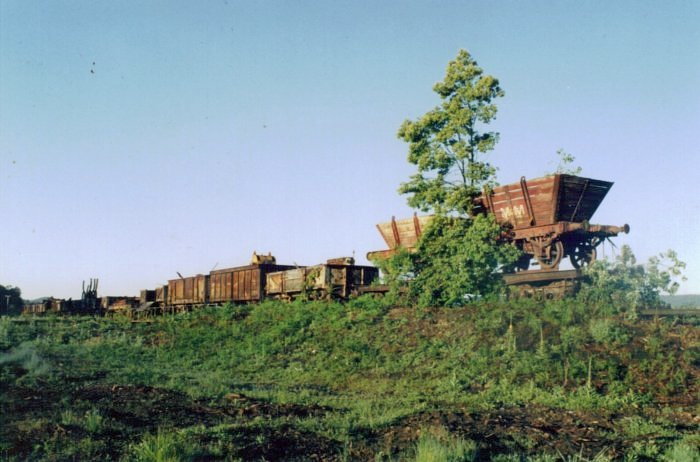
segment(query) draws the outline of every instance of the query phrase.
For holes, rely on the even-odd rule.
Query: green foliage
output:
[[[700,438],[696,435],[691,442],[691,438],[686,438],[673,444],[671,447],[667,448],[662,457],[662,460],[668,462],[700,462]]]
[[[182,438],[174,431],[169,431],[159,428],[156,434],[145,434],[139,443],[131,446],[128,460],[135,462],[180,462],[188,459]]]
[[[680,261],[675,251],[671,250],[650,258],[646,265],[638,264],[634,255],[629,246],[625,245],[621,249],[620,255],[613,261],[601,260],[595,262],[587,268],[586,272],[588,279],[578,296],[580,300],[594,308],[610,313],[627,312],[630,316],[634,316],[637,309],[648,307],[657,307],[665,305],[660,298],[662,293],[674,294],[679,286],[678,279],[685,280],[682,273],[686,266],[684,262]]]
[[[426,211],[433,210],[438,213],[456,212],[460,214],[472,215],[473,199],[479,195],[483,186],[492,184],[496,169],[481,158],[493,149],[498,139],[498,134],[494,132],[479,132],[479,124],[487,124],[495,118],[498,109],[492,100],[505,95],[497,79],[484,73],[467,51],[460,50],[455,60],[450,62],[444,80],[436,84],[433,89],[442,100],[442,104],[415,121],[405,120],[399,129],[398,137],[409,144],[408,161],[417,166],[418,172],[399,188],[402,194],[410,194],[409,203],[412,207]]]
[[[0,315],[13,314],[18,314],[22,311],[23,302],[21,295],[21,290],[17,287],[0,285]]]
[[[418,301],[420,306],[447,306],[462,305],[467,301],[467,297],[481,296],[496,293],[503,287],[500,269],[515,262],[520,254],[514,246],[500,243],[501,229],[492,216],[480,215],[470,218],[458,219],[437,215],[420,240],[416,253],[410,255],[410,268],[416,277],[409,282],[410,292]]]
[[[434,429],[422,430],[421,435],[416,445],[416,451],[415,462],[468,462],[476,460],[478,452],[477,444],[473,441],[464,439],[450,435],[445,429]]]
[[[560,174],[580,175],[583,169],[579,166],[574,166],[575,158],[574,156],[568,153],[562,148],[561,148],[556,151],[556,153],[559,159],[556,169],[553,173]]]
[[[498,268],[515,263],[519,254],[515,247],[498,243],[503,231],[492,218],[474,215],[474,205],[483,188],[495,186],[495,168],[483,158],[495,147],[498,137],[497,132],[481,131],[480,125],[489,123],[496,117],[497,109],[494,100],[505,95],[496,78],[485,74],[467,51],[460,50],[455,60],[449,63],[444,80],[436,84],[433,89],[442,100],[442,104],[415,121],[406,120],[399,129],[398,137],[409,144],[408,161],[417,167],[417,173],[401,186],[398,192],[409,195],[408,202],[410,206],[426,211],[433,211],[436,215],[427,230],[422,235],[415,254],[401,252],[385,264],[384,272],[391,287],[397,288],[407,275],[413,276],[409,292],[423,306],[464,304],[465,297],[495,293],[502,286]]]
[[[97,433],[101,432],[105,424],[105,418],[102,414],[98,409],[91,409],[86,412],[84,416],[83,423],[85,429],[90,433]]]
[[[10,452],[7,460],[168,460],[174,453],[187,460],[276,460],[265,451],[277,444],[296,445],[295,440],[276,439],[279,434],[330,442],[330,451],[352,460],[366,460],[380,451],[391,461],[435,454],[470,455],[473,448],[467,438],[479,438],[456,419],[515,412],[519,423],[528,408],[542,420],[565,413],[573,424],[583,415],[608,423],[619,431],[598,430],[590,437],[609,439],[611,445],[642,457],[665,458],[691,453],[696,441],[685,438],[693,429],[666,421],[687,416],[700,357],[697,327],[660,321],[628,321],[625,316],[604,313],[579,300],[551,301],[524,300],[515,302],[481,299],[455,309],[392,307],[367,295],[344,304],[323,302],[268,302],[254,306],[212,307],[141,323],[77,317],[1,324],[7,357],[19,351],[29,352],[0,364],[0,404],[6,410],[0,432],[0,446]],[[532,453],[549,450],[531,432],[507,437],[508,450]],[[51,372],[34,378],[28,368],[33,351]],[[658,405],[680,398],[682,409],[662,415]],[[629,439],[652,445],[649,450],[622,443]],[[417,428],[425,429],[420,451],[415,445]],[[382,446],[386,441],[404,441],[400,450]],[[359,445],[371,446],[370,452],[355,453]],[[479,457],[493,456],[481,446]],[[173,400],[183,407],[173,410]]]

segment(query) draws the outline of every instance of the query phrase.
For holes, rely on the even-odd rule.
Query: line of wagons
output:
[[[596,260],[596,248],[605,240],[629,231],[629,226],[595,225],[589,221],[612,186],[610,182],[564,174],[555,174],[527,181],[524,177],[518,182],[485,190],[475,203],[475,213],[492,214],[507,231],[503,242],[511,242],[522,251],[522,258],[505,275],[507,284],[520,291],[541,292],[541,286],[549,287],[553,281],[558,284],[566,274],[558,270],[563,258],[568,256],[575,270]],[[374,291],[370,286],[379,276],[378,268],[370,266],[356,266],[353,258],[330,259],[324,264],[306,267],[279,265],[271,255],[261,256],[254,253],[251,265],[212,271],[208,274],[170,280],[167,285],[151,290],[143,290],[139,297],[101,297],[98,309],[105,313],[123,311],[129,314],[152,314],[184,310],[198,305],[259,302],[265,299],[293,299],[303,294],[310,299],[346,299],[355,294]],[[413,251],[423,231],[432,220],[432,216],[409,218],[376,225],[389,249],[367,253],[368,260],[375,261],[391,257],[399,248]],[[95,308],[79,301],[49,300],[42,305],[25,307],[25,312],[63,311],[87,313]],[[576,279],[580,279],[580,272],[574,271]]]
[[[189,310],[196,306],[256,303],[266,299],[291,300],[301,296],[311,299],[346,299],[367,289],[378,279],[379,270],[371,266],[356,265],[353,257],[329,259],[326,263],[312,266],[279,265],[273,255],[254,255],[249,265],[224,269],[214,270],[209,273],[169,280],[167,284],[152,290],[142,290],[139,297],[122,297],[108,296],[100,297],[97,311],[86,310],[81,300],[69,300],[47,299],[40,303],[24,306],[24,314],[51,312],[81,314],[109,314],[120,313],[136,317]]]

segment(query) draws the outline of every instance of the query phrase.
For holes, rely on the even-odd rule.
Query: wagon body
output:
[[[140,297],[120,296],[104,296],[100,298],[100,306],[103,313],[127,313],[136,308],[140,305]]]
[[[181,278],[168,281],[168,287],[166,299],[169,306],[185,306],[202,305],[207,302],[208,283],[209,275],[199,275]]]
[[[475,214],[493,214],[497,222],[507,230],[504,241],[513,243],[523,252],[523,256],[515,265],[514,270],[524,270],[529,268],[533,257],[542,270],[557,269],[563,257],[568,256],[575,268],[589,263],[596,258],[595,248],[606,238],[629,232],[629,226],[593,225],[588,223],[614,183],[610,182],[564,174],[556,174],[530,180],[523,178],[518,182],[487,190],[475,201]],[[423,231],[431,222],[432,216],[418,217],[414,215],[412,219],[396,220],[376,225],[388,246],[388,250],[369,252],[366,257],[371,260],[388,258],[401,248],[413,251]]]
[[[523,177],[519,182],[484,191],[476,205],[476,212],[493,213],[498,223],[510,230],[509,238],[524,254],[514,269],[519,270],[528,269],[532,258],[545,270],[556,269],[564,256],[568,256],[575,268],[589,263],[596,258],[596,248],[605,238],[629,231],[629,226],[591,225],[589,221],[614,183],[605,181],[564,174],[556,174],[530,180]]]
[[[400,248],[410,251],[414,250],[423,232],[429,225],[434,216],[417,216],[415,213],[412,218],[397,220],[393,216],[390,222],[381,223],[376,225],[377,228],[388,247],[388,250],[375,251],[367,253],[367,259],[371,261],[384,259],[393,255]]]
[[[308,267],[301,267],[267,274],[267,283],[266,292],[269,297],[278,298],[293,298],[303,293],[307,294],[311,298],[337,298],[346,299],[360,287],[370,285],[378,276],[378,269],[374,267],[337,263],[327,263]]]
[[[293,266],[262,263],[245,266],[212,271],[209,276],[209,302],[214,303],[224,303],[228,302],[239,303],[255,302],[260,301],[264,298],[266,282],[268,273],[281,271],[293,268]]]
[[[612,186],[612,182],[598,180],[563,174],[557,174],[529,180],[522,177],[520,182],[498,187],[481,195],[480,204],[486,212],[493,213],[498,223],[511,226],[515,230],[540,226],[554,225],[560,222],[582,223],[590,220]]]

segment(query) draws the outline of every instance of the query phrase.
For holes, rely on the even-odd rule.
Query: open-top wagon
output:
[[[568,256],[573,266],[578,268],[596,259],[596,247],[609,237],[629,232],[629,226],[593,225],[589,221],[614,183],[566,174],[556,174],[530,180],[523,178],[518,182],[486,190],[478,200],[476,210],[494,214],[497,221],[508,229],[508,238],[524,253],[515,270],[523,270],[529,268],[532,257],[543,270],[557,269],[563,258]]]
[[[533,258],[541,270],[556,270],[564,257],[569,257],[574,268],[579,268],[595,260],[597,246],[607,238],[629,232],[629,225],[617,226],[590,224],[589,221],[614,183],[564,174],[557,174],[529,180],[522,177],[519,182],[487,190],[476,200],[475,213],[492,213],[507,232],[504,240],[515,244],[524,254],[513,270],[527,270]],[[376,225],[388,246],[388,250],[370,252],[367,256],[371,261],[392,256],[399,247],[410,251],[414,249],[423,231],[429,225],[432,216],[414,217]]]

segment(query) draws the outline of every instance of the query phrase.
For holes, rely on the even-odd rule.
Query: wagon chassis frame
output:
[[[512,242],[529,257],[526,262],[524,257],[516,266],[516,270],[526,270],[529,266],[529,260],[533,257],[539,264],[541,269],[551,270],[557,268],[565,256],[569,257],[573,267],[577,269],[589,264],[596,259],[596,248],[606,239],[617,235],[622,232],[629,233],[629,226],[591,225],[586,221],[578,223],[572,222],[560,222],[553,224],[513,230],[508,234],[507,239]]]

